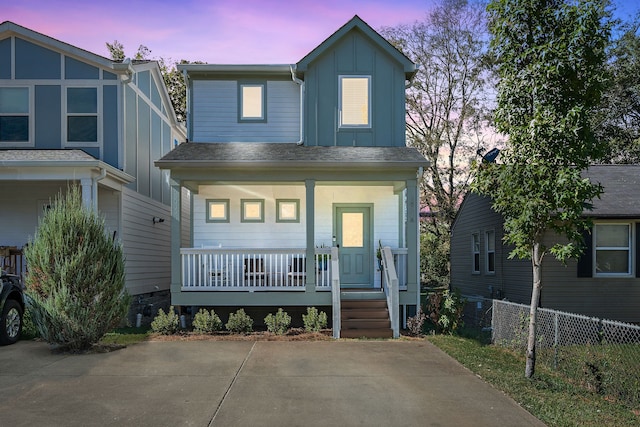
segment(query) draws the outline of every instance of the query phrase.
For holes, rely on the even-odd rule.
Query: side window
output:
[[[347,76],[341,75],[339,78],[339,127],[362,127],[367,128],[371,127],[371,76]]]
[[[472,256],[473,262],[472,273],[480,273],[480,237],[479,233],[472,233]]]
[[[238,122],[266,122],[267,118],[266,113],[266,83],[239,83],[238,90]]]
[[[594,229],[595,276],[626,276],[631,275],[631,249],[632,245],[631,224],[595,224]]]
[[[67,114],[67,142],[98,142],[98,120],[97,111],[98,101],[97,88],[67,88],[66,112]]]
[[[485,263],[487,273],[495,273],[495,232],[493,230],[485,232],[486,261],[486,265]]]
[[[29,142],[29,92],[28,88],[18,87],[4,87],[0,89],[0,142]]]

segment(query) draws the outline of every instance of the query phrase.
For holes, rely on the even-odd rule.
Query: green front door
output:
[[[334,210],[335,216],[335,233],[340,255],[340,282],[347,287],[353,285],[360,287],[373,287],[372,272],[373,268],[372,235],[371,225],[372,227],[371,215],[372,205],[337,205]]]

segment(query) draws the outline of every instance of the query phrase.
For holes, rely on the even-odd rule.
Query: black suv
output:
[[[23,287],[19,277],[15,275],[3,274],[0,277],[0,345],[6,345],[15,343],[20,337],[25,306],[24,300]]]

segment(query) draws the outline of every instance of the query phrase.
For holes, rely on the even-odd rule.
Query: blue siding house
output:
[[[35,233],[39,219],[54,197],[73,183],[80,185],[84,203],[104,215],[107,228],[122,241],[126,258],[126,285],[130,294],[147,297],[163,292],[168,293],[170,278],[170,190],[167,172],[161,171],[152,163],[186,138],[186,129],[177,122],[157,62],[147,61],[117,63],[8,21],[0,24],[0,192],[7,201],[0,212],[0,245],[17,254]],[[27,268],[18,256],[2,258],[4,268],[18,272]],[[145,298],[134,298],[142,303]]]
[[[418,182],[428,161],[405,143],[405,85],[415,72],[415,65],[356,15],[296,64],[261,65],[181,64],[187,86],[187,115],[188,143],[178,146],[155,163],[163,170],[169,170],[172,190],[172,264],[171,301],[176,307],[213,307],[224,312],[241,307],[257,315],[283,308],[295,313],[313,305],[332,313],[334,336],[398,336],[399,326],[419,305],[419,205]],[[178,229],[187,220],[191,223],[191,241],[185,246]],[[186,187],[192,196],[186,210],[180,196]],[[192,215],[186,220],[182,215],[187,210]]]

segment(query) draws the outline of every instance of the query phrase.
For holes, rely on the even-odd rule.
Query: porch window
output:
[[[0,142],[28,142],[29,138],[29,90],[25,87],[5,87],[0,89]]]
[[[342,239],[343,247],[348,248],[360,248],[364,247],[364,214],[361,212],[346,212],[342,214]]]
[[[492,230],[485,232],[485,236],[486,242],[485,241],[486,250],[486,273],[495,273],[495,232]]]
[[[480,237],[479,233],[473,233],[472,238],[472,256],[473,262],[472,273],[476,274],[480,273]]]
[[[211,223],[229,223],[229,199],[207,199],[206,202],[206,222]]]
[[[339,76],[339,116],[340,127],[371,127],[371,112],[370,103],[371,93],[370,76]]]
[[[240,83],[238,96],[239,102],[238,120],[242,122],[266,122],[266,83]]]
[[[97,88],[84,88],[67,88],[66,110],[67,114],[67,142],[98,142],[98,99]]]
[[[264,199],[241,199],[241,222],[248,223],[260,223],[265,222],[264,213]]]
[[[299,207],[299,199],[276,199],[276,222],[283,222],[296,223],[300,222]]]
[[[594,232],[595,276],[627,276],[631,275],[632,262],[631,261],[632,229],[631,224],[596,224],[594,227]]]

